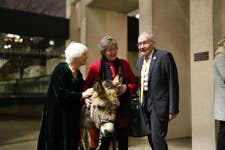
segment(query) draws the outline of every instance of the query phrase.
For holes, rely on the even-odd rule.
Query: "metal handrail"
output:
[[[10,84],[27,83],[25,82],[29,81],[37,81],[37,82],[41,80],[44,81],[48,80],[46,81],[48,81],[50,77],[50,75],[41,75],[43,76],[33,77],[26,78],[20,79],[14,79],[2,81],[0,81],[0,86],[2,86]]]

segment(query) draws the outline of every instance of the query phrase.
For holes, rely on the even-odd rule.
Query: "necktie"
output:
[[[140,95],[141,95],[140,101],[142,102],[143,100],[143,96],[144,92],[143,94],[144,90],[143,91],[144,87],[144,79],[146,70],[147,66],[146,68],[148,60],[146,57],[143,62],[142,68],[141,71],[141,91]]]

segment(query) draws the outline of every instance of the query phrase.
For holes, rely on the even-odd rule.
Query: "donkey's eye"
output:
[[[111,110],[110,112],[109,110],[108,115],[110,115],[111,117],[112,113]]]
[[[103,106],[99,105],[96,107],[100,110],[104,110],[106,108]]]
[[[104,86],[110,89],[114,88],[114,84],[113,86],[112,81],[108,80],[106,80],[104,85],[106,85]]]

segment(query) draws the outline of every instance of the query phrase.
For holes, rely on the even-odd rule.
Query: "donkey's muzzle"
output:
[[[114,133],[114,124],[112,122],[109,122],[102,124],[100,128],[100,131],[103,137],[108,137],[113,135]]]

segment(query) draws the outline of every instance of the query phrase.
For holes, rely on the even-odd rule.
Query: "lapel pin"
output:
[[[153,59],[154,60],[158,57],[154,56]]]

